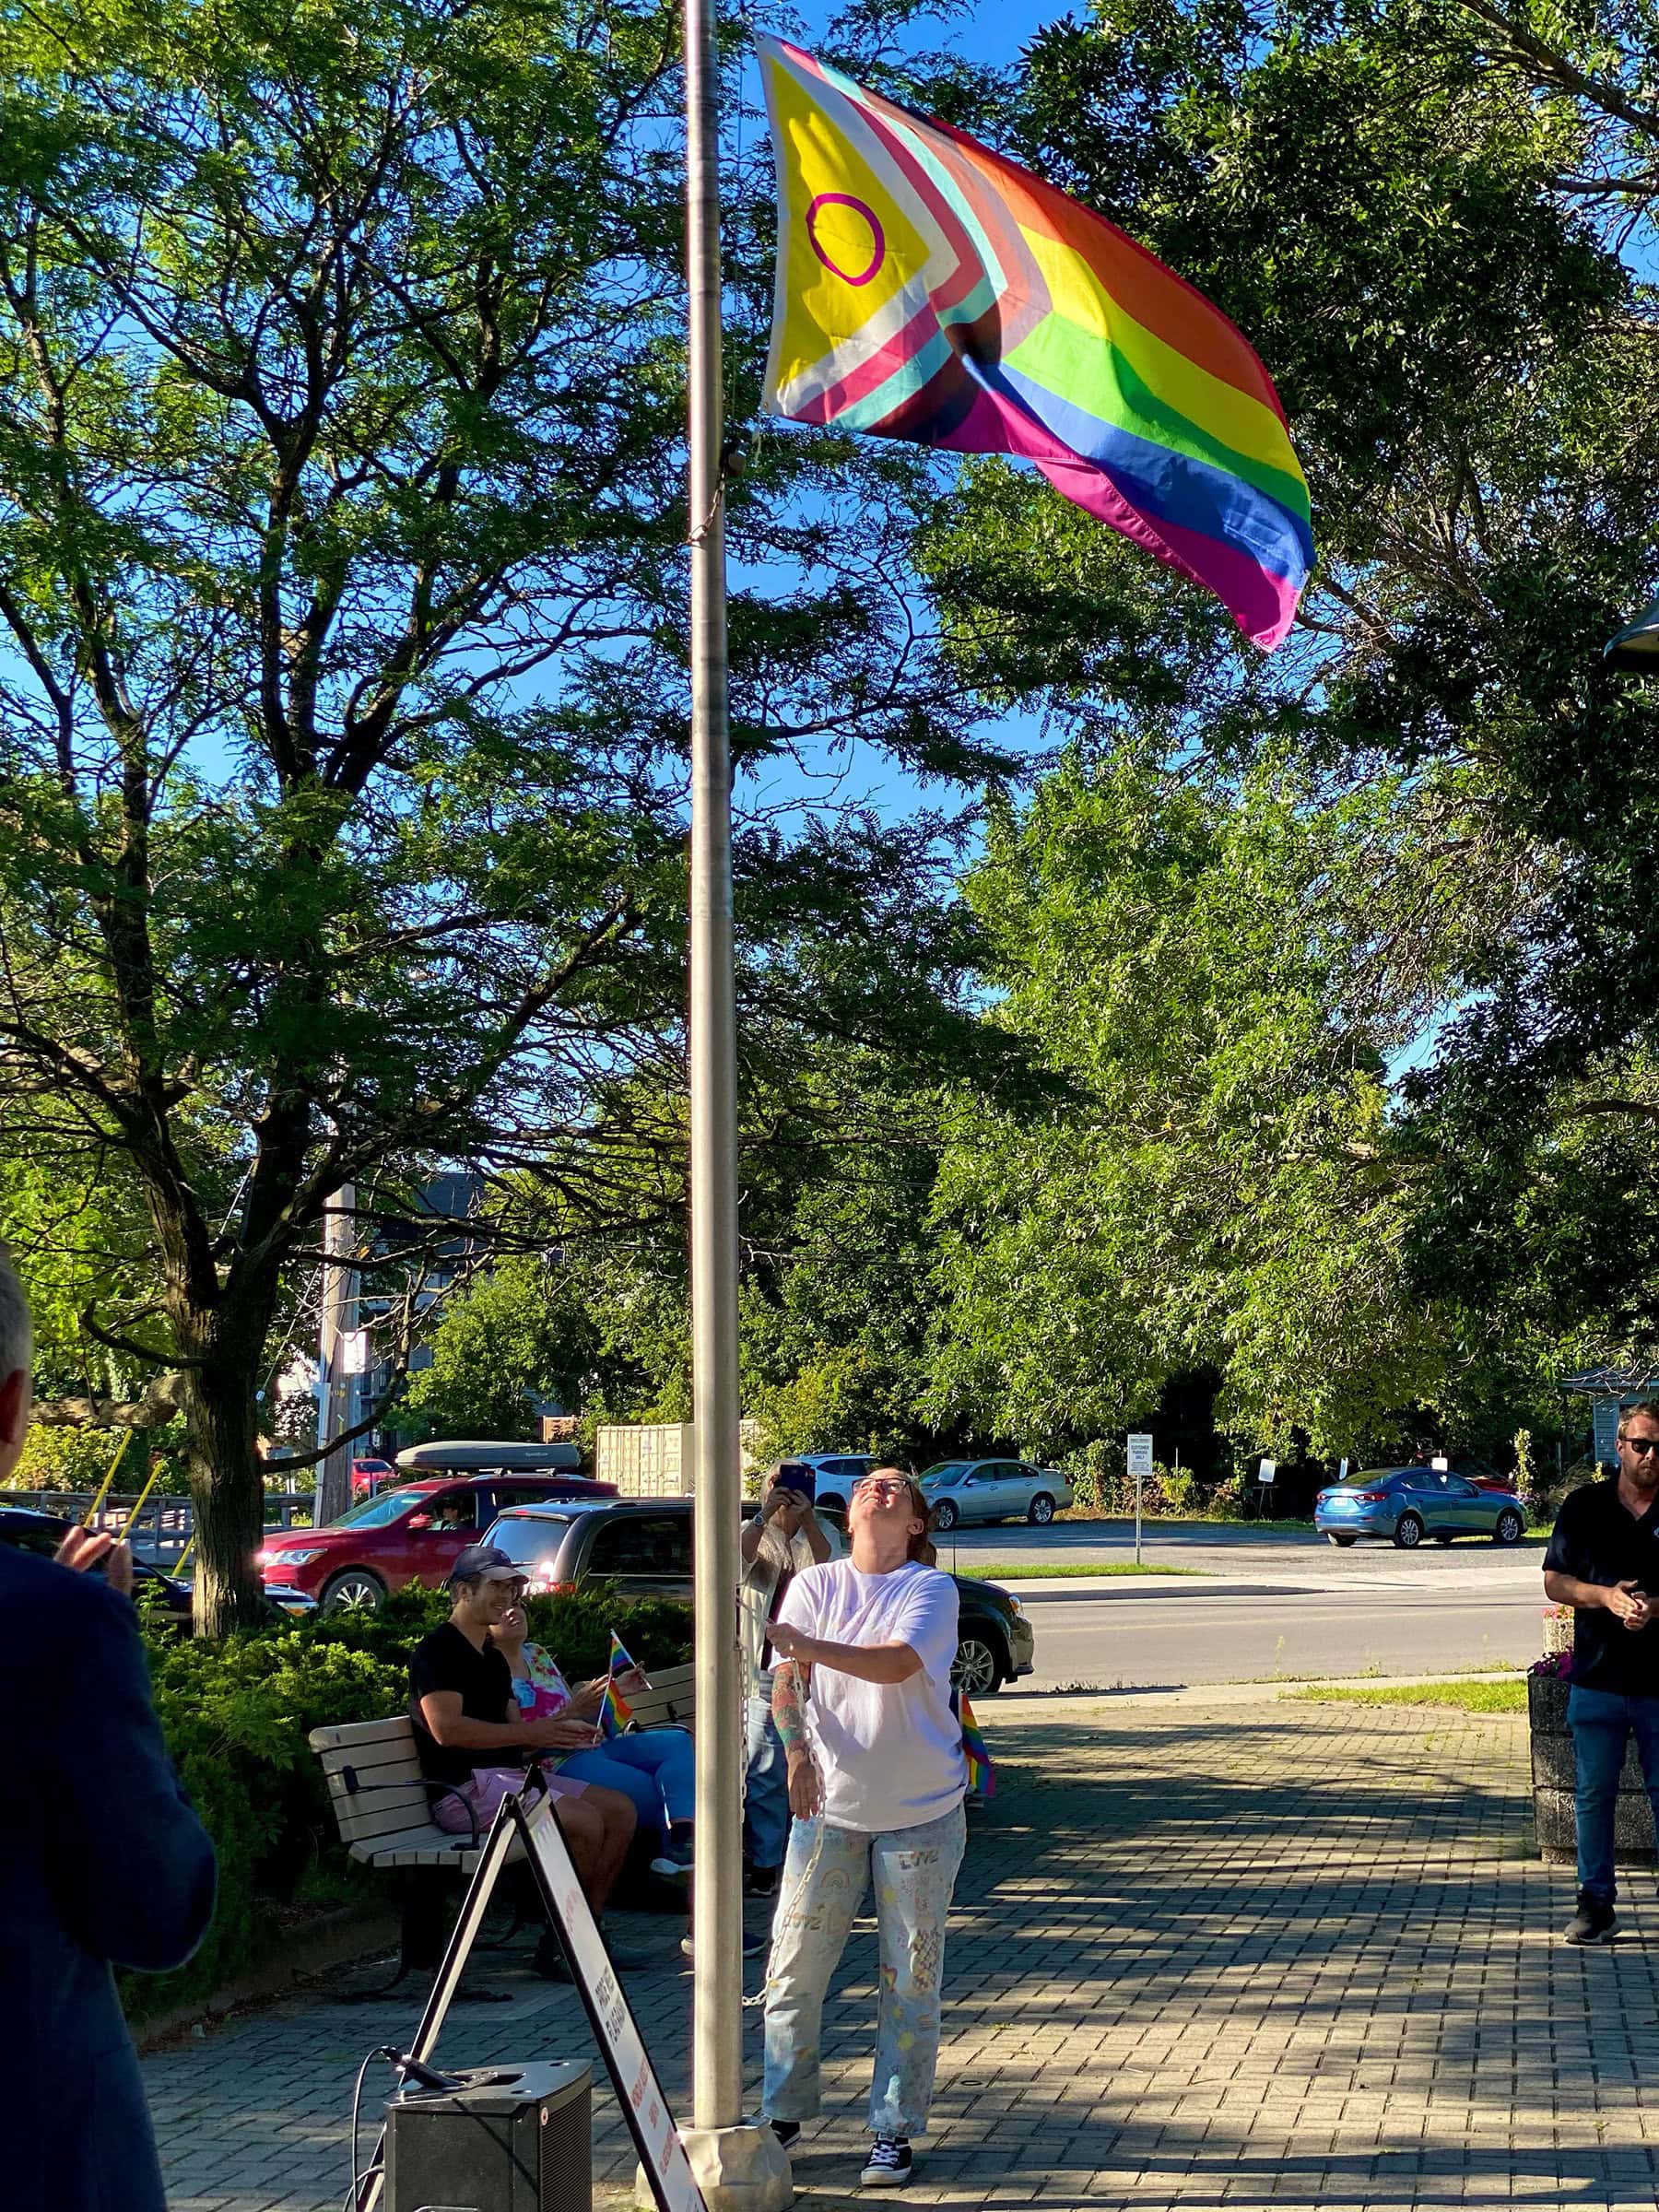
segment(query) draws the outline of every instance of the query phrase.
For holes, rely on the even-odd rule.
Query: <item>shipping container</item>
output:
[[[594,1471],[596,1479],[613,1484],[622,1497],[686,1496],[693,1489],[693,1426],[688,1423],[623,1424],[601,1426],[596,1431]],[[754,1463],[751,1455],[759,1441],[759,1423],[751,1418],[741,1421],[739,1432],[744,1471],[749,1474]]]

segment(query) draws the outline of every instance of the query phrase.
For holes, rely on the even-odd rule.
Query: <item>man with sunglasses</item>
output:
[[[1618,1474],[1577,1489],[1563,1502],[1545,1557],[1545,1590],[1551,1602],[1573,1607],[1575,1617],[1569,1723],[1574,1745],[1578,1909],[1564,1936],[1572,1945],[1609,1941],[1616,1924],[1615,1824],[1619,1781],[1629,1739],[1633,1735],[1648,1792],[1659,1821],[1659,1409],[1641,1404],[1624,1411],[1618,1429]]]

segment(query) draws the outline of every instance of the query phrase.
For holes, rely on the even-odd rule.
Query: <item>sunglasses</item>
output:
[[[855,1489],[871,1495],[892,1496],[908,1494],[911,1485],[903,1478],[884,1478],[864,1477],[853,1486]]]
[[[1659,1452],[1659,1437],[1624,1437],[1618,1441],[1630,1451],[1640,1456],[1645,1456]]]

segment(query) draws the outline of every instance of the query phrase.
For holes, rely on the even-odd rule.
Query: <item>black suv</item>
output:
[[[485,1536],[524,1570],[533,1593],[571,1592],[595,1577],[612,1581],[624,1598],[664,1597],[689,1603],[692,1596],[692,1500],[683,1498],[549,1501],[510,1508],[498,1517]],[[959,1576],[959,1647],[951,1678],[971,1696],[991,1695],[1009,1680],[1033,1672],[1034,1635],[1019,1600],[994,1583]]]

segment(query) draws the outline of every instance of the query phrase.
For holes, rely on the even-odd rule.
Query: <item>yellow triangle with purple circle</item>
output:
[[[765,71],[769,103],[782,156],[779,194],[787,212],[779,298],[783,309],[782,327],[774,333],[774,362],[780,389],[854,337],[913,279],[926,270],[931,246],[891,187],[860,153],[837,122],[790,71],[769,59]]]

